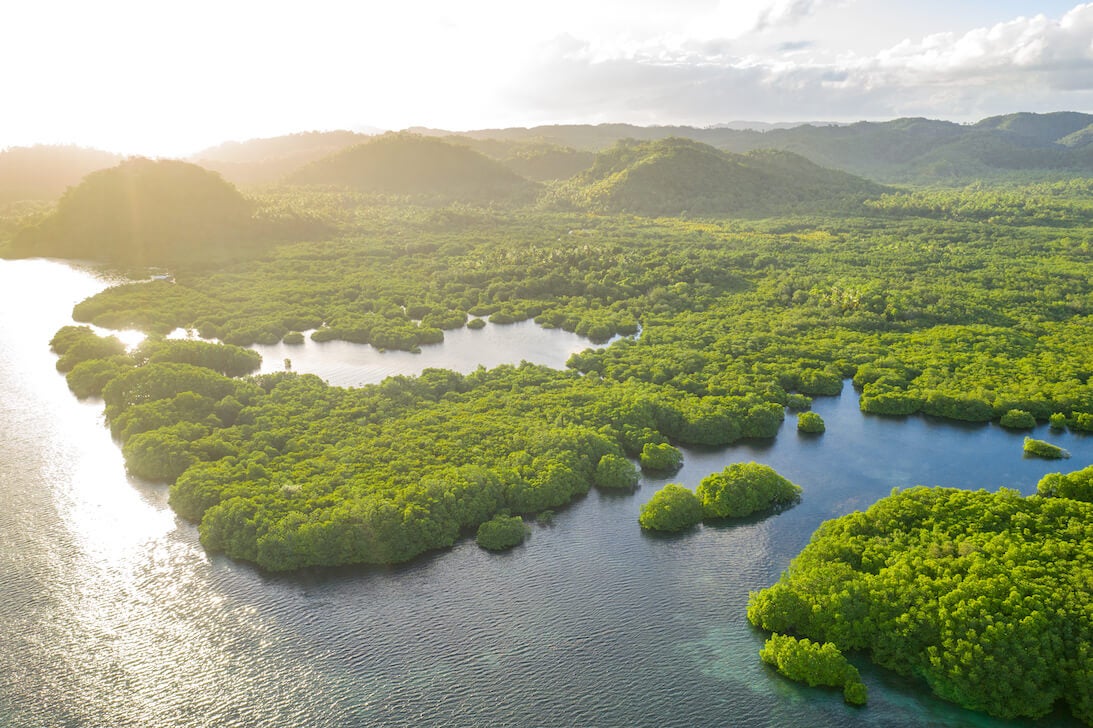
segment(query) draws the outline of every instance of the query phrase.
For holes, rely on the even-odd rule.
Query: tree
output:
[[[511,548],[523,542],[526,532],[523,520],[520,516],[510,516],[498,515],[491,519],[481,524],[477,530],[476,541],[480,547],[490,550],[503,550]]]
[[[601,489],[627,491],[632,490],[637,486],[639,479],[638,471],[629,460],[619,455],[609,453],[602,456],[597,464],[594,479],[595,485]]]
[[[766,465],[751,462],[731,464],[720,473],[712,474],[703,479],[696,490],[696,494],[702,506],[703,513],[706,518],[735,518],[742,517],[783,504],[795,502],[800,496],[801,488],[780,475],[773,469]]]
[[[698,499],[692,491],[678,484],[670,483],[655,493],[651,499],[642,507],[638,521],[643,529],[674,532],[685,530],[692,527],[701,521],[703,516],[702,507]]]
[[[675,447],[667,443],[647,443],[642,447],[640,458],[642,469],[655,472],[673,472],[681,467],[683,458],[682,453]]]

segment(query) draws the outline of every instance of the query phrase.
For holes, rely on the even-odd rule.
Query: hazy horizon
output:
[[[242,1],[223,6],[204,0],[176,6],[111,0],[91,6],[66,0],[18,3],[7,14],[11,35],[0,49],[0,59],[10,71],[3,85],[8,114],[0,120],[0,149],[37,144],[70,144],[126,154],[184,157],[218,144],[316,130],[392,130],[427,127],[454,131],[577,123],[714,126],[740,120],[771,123],[877,121],[916,116],[966,123],[1006,112],[1093,111],[1093,3],[1016,0],[943,3],[939,0],[749,0],[741,3],[710,0],[605,0],[594,7],[571,0],[518,4],[484,1],[456,4],[427,0],[374,9],[351,3],[317,0],[302,11],[292,3]]]

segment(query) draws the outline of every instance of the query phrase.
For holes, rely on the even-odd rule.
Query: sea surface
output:
[[[686,450],[685,468],[670,480],[691,486],[732,462],[754,460],[771,465],[805,489],[801,504],[773,517],[667,537],[648,536],[636,525],[639,509],[666,480],[647,479],[633,496],[593,494],[558,512],[551,526],[535,526],[528,542],[506,554],[487,553],[470,541],[395,569],[351,568],[274,576],[202,551],[195,526],[175,517],[166,504],[166,487],[129,478],[95,401],[79,402],[69,393],[47,344],[55,330],[70,321],[71,306],[107,284],[92,273],[44,260],[0,261],[0,681],[0,726],[187,726],[778,726],[1076,726],[1063,712],[1037,723],[994,720],[933,698],[923,687],[857,660],[871,696],[865,709],[847,708],[838,692],[790,684],[760,664],[756,654],[765,637],[744,620],[748,592],[771,584],[822,521],[869,505],[896,487],[927,484],[1033,492],[1042,474],[1093,463],[1093,438],[1039,428],[1034,434],[1071,450],[1071,461],[1024,460],[1021,435],[990,425],[960,425],[925,418],[891,419],[862,415],[849,385],[840,396],[814,401],[828,431],[820,437],[798,436],[790,416],[774,442],[709,451]],[[524,325],[448,333],[448,342],[415,355],[309,342],[284,353],[277,347],[263,348],[269,370],[290,357],[296,371],[314,371],[332,383],[356,386],[387,374],[445,365],[462,371],[525,359],[556,366],[588,343],[573,335]]]

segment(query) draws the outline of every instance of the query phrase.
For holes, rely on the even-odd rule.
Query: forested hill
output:
[[[287,179],[291,184],[345,186],[372,193],[467,202],[493,202],[505,200],[532,200],[536,193],[536,185],[513,172],[501,164],[465,146],[453,144],[439,139],[404,133],[391,133],[302,167]]]
[[[13,147],[0,152],[0,205],[27,200],[53,200],[60,196],[68,187],[79,183],[84,176],[93,171],[113,166],[121,160],[119,156],[104,151],[73,146],[58,146],[38,145],[31,147]]]
[[[237,185],[260,185],[278,182],[304,165],[331,155],[350,147],[368,141],[370,135],[347,131],[335,131],[321,132],[313,131],[268,138],[254,139],[241,142],[233,141],[197,152],[187,160],[219,173],[226,179]]]
[[[846,125],[803,125],[764,131],[672,126],[640,127],[626,124],[562,125],[473,131],[460,134],[474,139],[529,140],[582,150],[601,151],[626,138],[647,141],[676,137],[691,139],[739,154],[757,149],[776,149],[795,152],[820,165],[835,168],[887,183],[958,184],[981,180],[1022,180],[1088,176],[1093,173],[1093,115],[1069,112],[1041,114],[1022,113],[993,117],[971,125],[920,118],[906,118],[883,122],[862,122]]]
[[[224,256],[224,250],[252,238],[252,204],[214,172],[181,161],[132,158],[114,167],[92,173],[61,197],[54,213],[37,224],[19,231],[13,242],[14,254],[82,258],[138,265],[162,264]]]
[[[650,142],[625,141],[598,155],[593,166],[557,192],[558,202],[601,212],[623,212],[648,216],[670,216],[685,213],[707,216],[728,215],[760,216],[791,211],[844,208],[885,192],[883,187],[846,173],[822,168],[795,154],[770,150],[754,151],[743,155],[723,152],[704,144],[681,138],[671,138]]]

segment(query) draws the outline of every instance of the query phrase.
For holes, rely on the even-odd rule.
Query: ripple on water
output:
[[[743,444],[718,452],[687,450],[685,468],[670,479],[691,486],[731,462],[755,459],[771,465],[806,489],[801,504],[774,517],[731,526],[703,527],[677,538],[651,537],[637,528],[637,511],[665,481],[646,480],[633,497],[591,495],[557,514],[553,527],[534,526],[528,543],[506,554],[492,554],[465,540],[451,550],[393,569],[348,569],[275,576],[202,552],[195,529],[169,512],[163,487],[129,481],[94,403],[79,403],[69,395],[46,347],[52,332],[68,321],[72,303],[104,285],[91,276],[47,261],[0,262],[0,436],[5,444],[0,474],[0,724],[16,726],[382,726],[395,725],[510,726],[626,725],[631,726],[1017,726],[961,711],[882,671],[862,665],[871,707],[850,711],[837,693],[790,684],[767,671],[755,657],[764,636],[749,628],[742,612],[749,591],[771,583],[822,520],[867,505],[896,487],[921,482],[973,486],[1015,485],[1028,493],[1056,464],[1021,459],[1021,437],[990,426],[971,429],[921,419],[893,420],[861,417],[853,390],[814,402],[829,430],[819,439],[800,439],[787,426],[774,444]],[[1065,433],[1057,439],[1075,455],[1066,467],[1081,467],[1093,461],[1093,439]],[[266,353],[267,365],[291,356],[295,369],[309,355],[296,348],[283,354]],[[537,337],[528,324],[481,331]],[[423,355],[397,354],[420,367]],[[363,364],[334,363],[358,374]],[[323,361],[332,341],[313,351]],[[519,358],[536,358],[533,341]],[[472,340],[479,354],[492,348]]]

